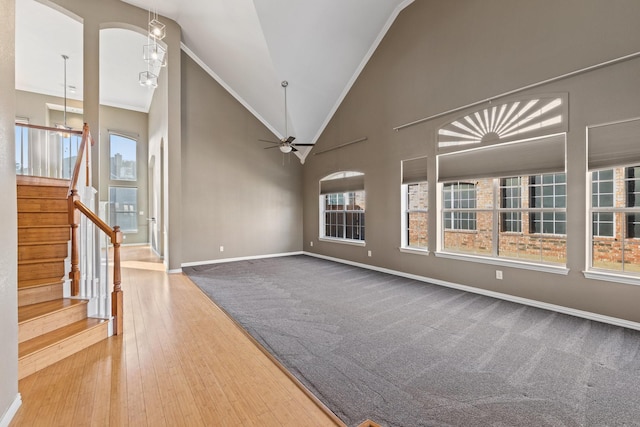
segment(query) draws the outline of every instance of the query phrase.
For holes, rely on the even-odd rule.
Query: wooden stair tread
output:
[[[20,280],[18,286],[18,290],[24,289],[28,289],[59,284],[61,284],[64,282],[64,278],[56,277],[51,277],[49,278],[44,278],[24,280]]]
[[[19,344],[18,352],[19,360],[34,353],[40,351],[57,344],[62,341],[80,334],[85,331],[95,328],[106,322],[104,319],[86,318],[50,332],[34,338]]]
[[[66,198],[42,197],[35,198],[33,197],[18,197],[17,202],[17,212],[22,213],[55,212],[64,213],[68,212],[68,202]]]
[[[64,261],[65,258],[66,260],[66,257],[62,258],[52,258],[44,259],[26,260],[22,260],[17,263],[20,265],[37,264],[41,264],[57,262]]]
[[[18,324],[28,321],[59,311],[82,304],[87,304],[87,300],[65,298],[28,305],[18,308]]]
[[[62,228],[62,227],[66,228],[70,228],[70,224],[64,224],[48,225],[44,224],[46,225],[18,225],[17,229],[28,229],[35,228],[39,229],[50,228]]]
[[[55,178],[44,177],[24,175],[16,175],[16,181],[18,186],[23,185],[51,186],[58,187],[69,187],[70,181],[69,179]]]
[[[47,241],[27,242],[20,242],[19,241],[18,246],[33,246],[44,245],[42,246],[52,245],[67,244],[69,240],[60,240],[58,241]]]

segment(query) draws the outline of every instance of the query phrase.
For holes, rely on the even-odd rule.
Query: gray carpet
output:
[[[306,256],[293,256],[186,268],[185,273],[239,323],[349,426],[355,426],[369,418],[385,426],[640,426],[640,332],[626,329]]]

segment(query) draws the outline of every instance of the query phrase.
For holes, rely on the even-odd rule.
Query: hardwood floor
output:
[[[124,247],[122,257],[125,304],[125,334],[102,341],[20,381],[19,388],[23,402],[10,426],[284,426],[333,426],[342,424],[326,414],[286,375],[216,306],[182,274],[166,275],[162,265],[147,247]]]

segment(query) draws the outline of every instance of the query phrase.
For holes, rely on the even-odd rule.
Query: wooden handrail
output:
[[[86,122],[83,127],[83,131],[81,132],[82,138],[75,164],[72,177],[70,181],[69,192],[77,188],[77,183],[79,176],[80,171],[82,164],[82,159],[85,155],[86,171],[86,185],[89,186],[89,165],[90,159],[89,146],[86,141],[91,140],[91,147],[94,143],[89,131],[89,127]],[[87,151],[85,154],[85,150]]]
[[[33,129],[44,130],[54,132],[62,132],[75,135],[82,135],[83,131],[79,130],[67,129],[63,129],[54,127],[50,127],[38,125],[16,122],[15,125],[18,126]]]
[[[112,245],[115,241],[114,233],[113,229],[100,218],[85,205],[79,200],[74,200],[74,206],[106,234],[110,237]]]

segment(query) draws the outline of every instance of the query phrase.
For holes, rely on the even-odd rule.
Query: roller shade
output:
[[[636,163],[640,163],[640,119],[635,119],[629,121],[589,128],[588,133],[588,166],[589,170],[600,169],[615,166]]]
[[[357,175],[344,178],[335,179],[320,181],[320,194],[327,194],[340,193],[364,190],[364,175]]]
[[[565,172],[565,138],[563,134],[554,136],[519,142],[499,144],[472,150],[461,151],[450,154],[438,156],[438,170],[440,182],[462,180],[473,178],[480,178],[522,176],[535,174]]]
[[[415,158],[417,159],[406,160],[402,161],[402,184],[410,184],[427,181],[428,163],[428,157]]]

